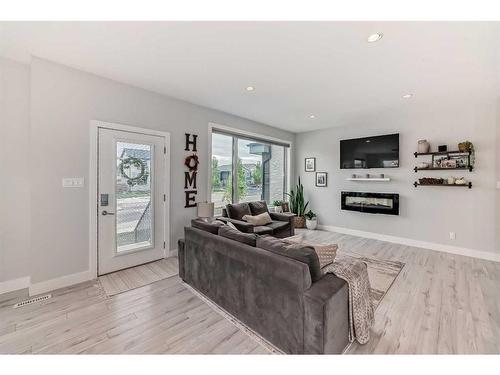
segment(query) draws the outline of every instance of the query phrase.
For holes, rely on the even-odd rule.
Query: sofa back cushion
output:
[[[192,219],[191,222],[191,226],[195,228],[203,230],[213,234],[218,234],[219,228],[225,225],[222,221],[215,220],[211,222],[204,221],[203,219]]]
[[[251,215],[255,216],[264,213],[269,213],[266,201],[256,201],[254,202],[249,202],[249,206],[251,211]]]
[[[244,233],[236,229],[230,227],[230,226],[225,225],[220,228],[218,234],[223,237],[237,241],[254,247],[256,246],[257,235],[253,233]]]
[[[248,215],[252,215],[250,208],[248,203],[240,203],[236,204],[229,204],[226,206],[227,216],[232,219],[239,220],[241,221],[243,216]]]
[[[312,282],[315,282],[322,278],[322,273],[318,256],[315,250],[311,247],[298,244],[289,244],[280,239],[267,235],[263,236],[259,236],[256,241],[256,246],[274,253],[297,260],[308,265]]]

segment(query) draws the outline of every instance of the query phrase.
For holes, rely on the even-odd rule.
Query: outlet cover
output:
[[[456,238],[456,233],[454,232],[450,232],[449,234],[450,240],[455,240]]]
[[[77,178],[63,178],[62,181],[62,186],[65,188],[80,188],[84,186],[84,179],[83,177],[79,177]]]

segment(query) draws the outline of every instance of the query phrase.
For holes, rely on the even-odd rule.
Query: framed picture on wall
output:
[[[308,172],[314,172],[316,169],[316,158],[314,157],[310,157],[312,158],[305,158],[305,171]]]
[[[327,187],[327,172],[316,172],[316,186],[319,187]]]

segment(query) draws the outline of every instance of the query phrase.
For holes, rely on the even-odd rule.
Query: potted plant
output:
[[[294,221],[295,228],[305,228],[305,218],[304,216],[309,202],[305,202],[303,185],[302,184],[299,176],[298,184],[295,189],[292,189],[290,193],[287,193],[289,200],[290,211],[295,214]]]
[[[317,226],[317,215],[311,210],[309,210],[305,215],[306,221],[306,225],[307,229],[311,230],[315,230]]]
[[[272,202],[272,204],[274,208],[274,212],[279,213],[283,212],[282,211],[282,205],[283,201],[279,200],[276,200]]]

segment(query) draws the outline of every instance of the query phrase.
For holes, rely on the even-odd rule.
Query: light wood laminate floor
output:
[[[254,353],[265,354],[267,350],[222,317],[184,287],[177,275],[154,283],[110,297],[105,295],[98,282],[88,282],[53,292],[53,298],[42,303],[15,309],[11,307],[16,300],[0,302],[0,353]],[[500,353],[500,263],[486,261],[385,242],[323,231],[300,231],[309,241],[338,243],[341,250],[350,251],[376,258],[401,261],[406,265],[376,311],[371,341],[365,345],[352,344],[347,354],[370,353]]]

